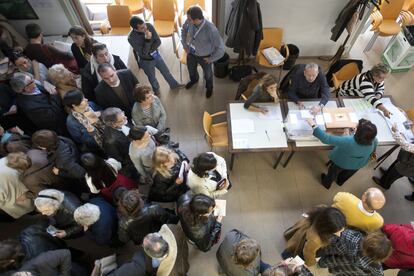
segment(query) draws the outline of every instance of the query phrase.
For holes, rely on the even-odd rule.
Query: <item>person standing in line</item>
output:
[[[160,86],[157,79],[156,80],[155,68],[157,68],[167,82],[171,89],[177,89],[185,87],[176,81],[170,72],[161,55],[158,50],[159,46],[162,44],[159,36],[152,24],[144,22],[142,19],[137,16],[132,16],[130,20],[130,25],[132,28],[128,36],[128,41],[135,53],[139,67],[143,69],[148,78],[154,92],[158,96],[159,94]]]

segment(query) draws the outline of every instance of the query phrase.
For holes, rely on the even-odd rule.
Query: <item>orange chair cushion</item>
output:
[[[165,37],[172,36],[174,32],[174,22],[172,21],[154,20],[154,27],[157,31],[158,35],[161,37]]]
[[[384,20],[380,26],[378,27],[379,35],[382,36],[390,36],[398,34],[401,30],[401,29],[400,25],[396,22],[391,20]]]
[[[227,122],[222,122],[224,123],[215,124],[211,126],[210,131],[212,146],[227,146],[228,144],[227,126]]]

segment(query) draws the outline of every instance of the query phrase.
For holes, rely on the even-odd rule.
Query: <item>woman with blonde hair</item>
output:
[[[264,74],[258,82],[258,84],[253,88],[252,93],[248,98],[244,104],[244,108],[254,112],[260,112],[265,114],[269,111],[262,107],[257,106],[252,103],[259,102],[278,102],[277,87],[277,83],[275,79],[272,75],[268,74]],[[249,86],[247,90],[251,87]]]
[[[77,90],[80,88],[77,83],[75,75],[67,69],[66,68],[63,64],[56,64],[49,68],[48,74],[48,78],[56,88],[56,90],[61,97],[62,98],[68,91]]]
[[[159,202],[174,202],[178,200],[178,198],[188,190],[186,183],[186,178],[189,168],[189,159],[178,149],[172,149],[162,146],[160,146],[155,149],[153,156],[153,183],[149,195],[149,200]]]

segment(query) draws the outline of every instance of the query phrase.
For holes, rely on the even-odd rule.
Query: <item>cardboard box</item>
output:
[[[323,108],[323,115],[325,123],[326,128],[327,130],[331,130],[349,128],[354,128],[357,126],[358,122],[358,118],[356,114],[352,108],[343,107],[337,108],[325,108],[327,107]]]

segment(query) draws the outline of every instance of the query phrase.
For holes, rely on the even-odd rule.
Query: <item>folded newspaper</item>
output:
[[[272,47],[264,49],[263,48],[262,52],[266,59],[271,65],[275,65],[279,64],[284,61],[284,57],[281,54],[276,48]]]

